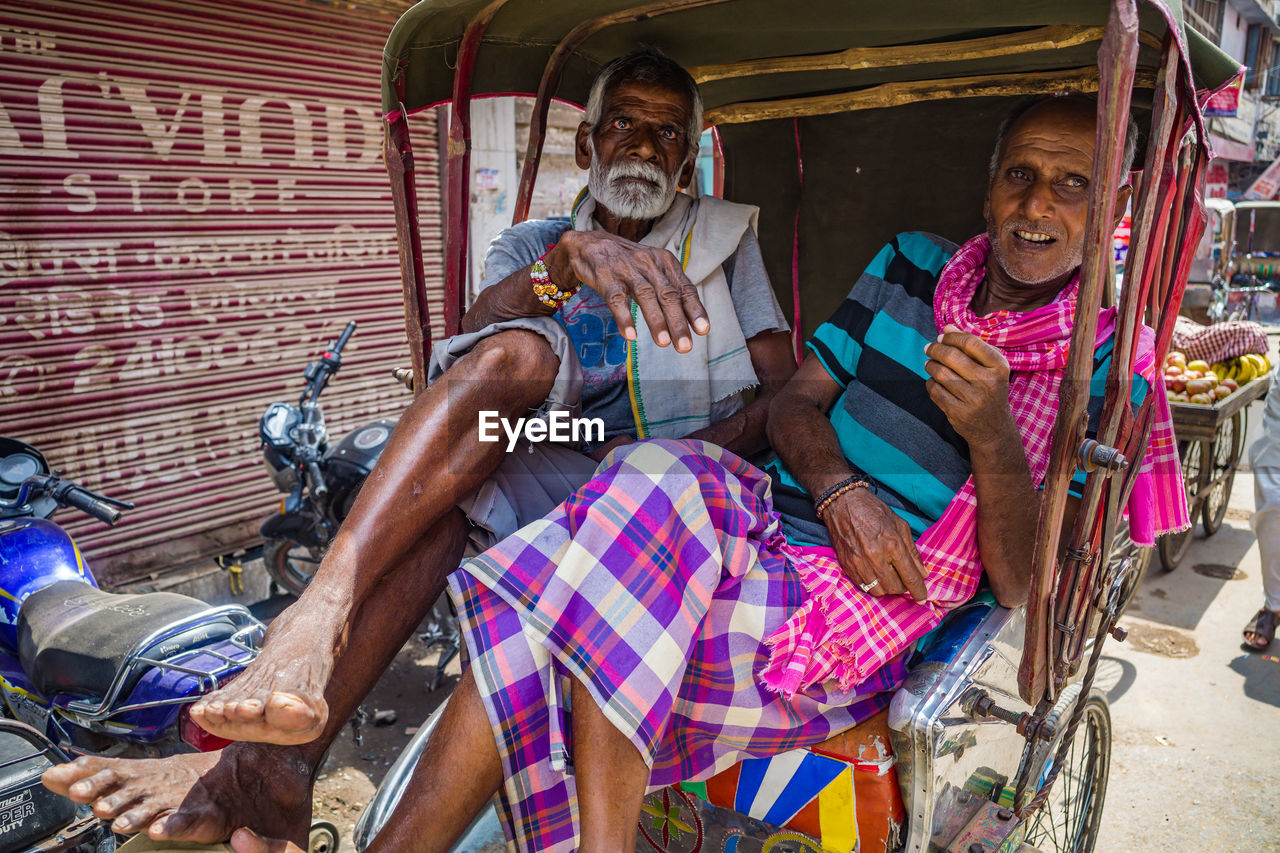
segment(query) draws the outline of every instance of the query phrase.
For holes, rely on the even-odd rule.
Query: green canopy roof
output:
[[[582,104],[594,75],[604,63],[640,44],[656,45],[687,67],[836,52],[859,47],[898,47],[970,40],[1050,26],[1102,27],[1110,5],[1102,0],[897,0],[881,3],[840,0],[739,0],[686,2],[686,8],[605,27],[582,41],[567,62],[556,97]],[[709,110],[731,103],[856,90],[888,82],[1064,70],[1094,65],[1098,41],[1092,39],[1068,47],[958,60],[944,58],[917,64],[803,71],[731,77],[702,82],[703,95]],[[590,19],[641,7],[641,0],[508,0],[496,13],[480,45],[471,94],[533,93],[556,45],[572,30]],[[403,60],[405,69],[405,106],[411,110],[449,99],[461,36],[470,22],[493,0],[423,0],[405,13],[390,35],[384,54],[383,97],[387,112],[399,106],[392,79]],[[1214,89],[1234,76],[1239,64],[1193,31],[1189,31],[1189,51],[1198,89]],[[1158,63],[1158,45],[1166,33],[1166,17],[1153,3],[1139,4],[1144,41],[1138,65],[1153,69]],[[1181,4],[1175,0],[1167,5],[1175,20],[1181,21]]]
[[[807,337],[847,293],[849,278],[896,232],[924,229],[960,243],[983,230],[982,205],[994,132],[1018,92],[1032,91],[1033,75],[1081,80],[1094,72],[1099,41],[1111,4],[1101,0],[650,0],[647,7],[686,7],[599,29],[579,43],[566,62],[555,97],[581,105],[602,64],[642,44],[655,45],[695,73],[711,120],[728,105],[742,105],[735,122],[719,122],[724,159],[724,196],[760,207],[759,235],[766,266],[787,314]],[[470,94],[533,94],[556,45],[585,21],[638,8],[646,0],[506,0],[495,14],[477,53]],[[399,106],[393,77],[403,68],[407,110],[450,100],[461,38],[469,23],[495,0],[425,0],[407,11],[392,32],[384,56],[383,94],[387,113]],[[856,99],[871,92],[960,77],[1002,81],[999,85],[894,102],[895,108],[763,113],[780,99],[819,96]],[[1144,132],[1149,119],[1153,83],[1170,17],[1181,28],[1181,4],[1138,6],[1142,31],[1133,112]],[[1215,89],[1236,75],[1239,64],[1192,31],[1186,43],[1197,89]],[[822,67],[761,74],[760,60]],[[792,311],[793,260],[802,282],[801,318]],[[845,64],[805,60],[853,49],[853,60]],[[743,63],[753,66],[728,70],[711,66]],[[862,48],[887,48],[868,58]]]

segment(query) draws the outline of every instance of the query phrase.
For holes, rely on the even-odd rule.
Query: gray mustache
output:
[[[606,177],[607,182],[611,184],[623,179],[638,178],[651,182],[659,187],[664,187],[669,178],[655,164],[643,162],[624,162],[613,165],[609,170]]]
[[[1043,226],[1023,221],[1025,222],[1006,222],[1002,230],[1005,233],[1011,233],[1016,230],[1021,230],[1036,233],[1045,234],[1054,239],[1063,239],[1063,235],[1054,229],[1048,229]]]

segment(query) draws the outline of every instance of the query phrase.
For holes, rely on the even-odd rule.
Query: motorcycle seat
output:
[[[210,610],[210,605],[197,599],[172,593],[123,594],[106,592],[79,581],[60,581],[30,595],[22,604],[18,618],[19,653],[22,667],[38,690],[48,698],[58,693],[103,699],[120,669],[127,665],[130,656],[146,638],[159,629]],[[228,619],[219,618],[194,626],[143,651],[144,656],[156,661],[233,635],[237,627]],[[147,667],[136,667],[119,695],[125,696]]]

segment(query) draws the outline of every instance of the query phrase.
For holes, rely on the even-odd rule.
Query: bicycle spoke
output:
[[[1024,841],[1048,853],[1084,853],[1095,842],[1101,805],[1100,794],[1104,791],[1107,754],[1107,729],[1103,718],[1094,709],[1086,708],[1075,735],[1062,756],[1061,768],[1049,797],[1028,825]],[[1046,778],[1052,770],[1051,765],[1042,771],[1042,778]],[[1049,762],[1057,758],[1056,748]]]

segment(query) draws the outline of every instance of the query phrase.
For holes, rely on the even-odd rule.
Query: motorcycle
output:
[[[264,459],[277,490],[286,494],[279,510],[260,525],[265,569],[278,586],[296,596],[301,594],[317,568],[330,541],[349,512],[360,489],[380,455],[396,422],[384,418],[361,426],[331,446],[318,398],[342,366],[341,354],[357,325],[349,321],[338,339],[303,370],[305,385],[298,403],[272,402],[259,421],[259,436]]]
[[[341,352],[357,327],[349,321],[336,341],[332,341],[317,361],[309,363],[302,373],[306,384],[297,404],[273,401],[266,409],[259,422],[259,435],[266,465],[278,490],[286,494],[279,511],[261,524],[264,568],[278,586],[295,596],[300,595],[310,581],[336,531],[348,515],[361,488],[384,449],[396,422],[384,418],[362,425],[331,446],[318,398],[342,366]],[[441,596],[424,621],[419,637],[427,648],[439,647],[439,657],[429,689],[434,690],[441,684],[446,665],[459,653],[458,621],[447,595]]]
[[[57,850],[72,853],[108,853],[116,849],[116,841],[106,824],[95,817],[89,805],[75,803],[51,792],[41,784],[42,773],[54,765],[70,760],[68,755],[58,748],[37,730],[16,720],[0,719],[0,850],[22,853],[43,853]]]
[[[237,675],[256,658],[265,627],[242,605],[212,606],[188,596],[164,592],[129,594],[102,591],[72,538],[49,518],[58,507],[73,507],[113,526],[132,504],[94,493],[53,471],[37,448],[13,439],[0,438],[0,692],[4,714],[36,728],[67,753],[150,758],[182,751],[211,751],[228,743],[203,731],[188,715],[186,706]]]

